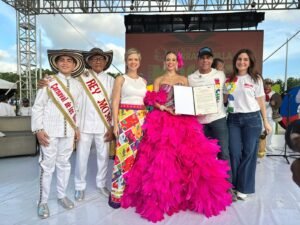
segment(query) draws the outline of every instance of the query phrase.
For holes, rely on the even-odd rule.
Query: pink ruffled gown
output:
[[[136,160],[132,168],[126,175],[126,188],[120,205],[125,208],[131,207],[135,207],[137,212],[143,217],[153,222],[163,220],[165,213],[171,215],[181,210],[189,210],[203,214],[208,217],[217,215],[232,203],[232,198],[229,192],[231,185],[227,180],[229,167],[227,161],[217,160],[217,153],[221,150],[215,140],[211,140],[205,137],[202,128],[195,117],[191,116],[178,115],[174,116],[167,112],[156,109],[149,113],[143,126],[144,136],[139,146]],[[152,105],[156,102],[167,105],[173,104],[173,88],[169,85],[162,85],[159,92],[148,92],[145,98],[145,103]]]

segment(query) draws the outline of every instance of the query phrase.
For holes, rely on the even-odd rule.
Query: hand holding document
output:
[[[195,115],[202,115],[214,113],[218,112],[216,97],[214,85],[206,85],[202,86],[194,87],[178,86],[174,86],[175,114]]]

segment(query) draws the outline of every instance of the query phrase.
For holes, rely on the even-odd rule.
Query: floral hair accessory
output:
[[[181,52],[178,52],[177,54],[178,68],[179,69],[183,67],[184,65],[183,57],[182,56]]]

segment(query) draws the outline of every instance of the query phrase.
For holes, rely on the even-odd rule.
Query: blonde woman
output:
[[[109,205],[113,208],[119,208],[125,185],[124,176],[131,168],[134,162],[138,146],[142,136],[142,126],[146,112],[145,106],[143,100],[147,91],[146,88],[147,83],[146,80],[138,75],[138,70],[140,66],[141,58],[141,54],[137,49],[131,48],[125,54],[126,70],[126,74],[117,77],[114,84],[112,102],[112,108],[114,127],[114,133],[116,137],[116,153],[113,170],[111,193],[109,200]]]

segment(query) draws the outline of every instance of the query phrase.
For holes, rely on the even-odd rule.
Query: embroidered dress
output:
[[[118,118],[119,136],[116,142],[116,153],[114,163],[112,178],[112,186],[111,195],[109,201],[109,205],[114,208],[120,207],[121,198],[122,198],[125,187],[124,175],[131,169],[135,159],[138,147],[142,137],[142,125],[144,121],[146,114],[146,109],[143,103],[143,99],[145,95],[146,91],[146,85],[142,78],[133,79],[124,74],[125,81],[122,87],[121,102],[119,109]]]
[[[208,217],[217,215],[229,205],[231,204],[231,196],[228,191],[232,185],[227,181],[229,166],[226,161],[217,159],[217,154],[220,150],[216,140],[210,140],[206,138],[202,130],[202,126],[197,120],[195,116],[173,115],[167,112],[154,109],[152,112],[148,113],[143,128],[144,135],[138,149],[137,157],[132,169],[125,175],[126,187],[121,203],[122,207],[126,208],[131,207],[136,207],[136,212],[145,218],[153,222],[159,221],[163,219],[165,213],[171,215],[181,210],[189,210],[203,214]],[[172,86],[166,85],[161,85],[159,92],[148,92],[145,99],[145,103],[152,105],[156,102],[164,105],[168,105],[173,101]]]

